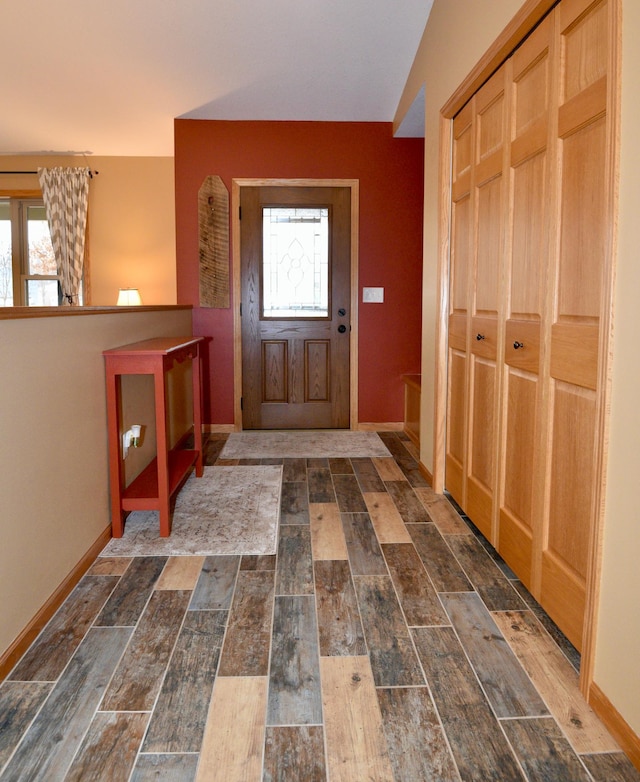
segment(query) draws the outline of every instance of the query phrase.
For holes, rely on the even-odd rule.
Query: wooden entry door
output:
[[[350,424],[351,196],[350,187],[307,187],[259,186],[240,189],[242,381],[242,420],[244,429],[348,428]]]

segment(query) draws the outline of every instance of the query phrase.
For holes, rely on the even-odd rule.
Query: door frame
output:
[[[231,205],[233,242],[232,247],[234,357],[234,431],[241,431],[243,427],[241,403],[242,389],[242,326],[240,314],[241,290],[241,258],[240,219],[239,212],[241,189],[247,187],[300,187],[329,188],[342,187],[349,188],[351,193],[350,244],[350,311],[351,315],[349,373],[350,384],[349,421],[349,428],[353,430],[358,428],[358,297],[359,203],[359,179],[301,179],[233,178],[232,182]]]

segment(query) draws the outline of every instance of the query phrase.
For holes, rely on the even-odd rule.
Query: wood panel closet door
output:
[[[596,589],[594,558],[602,472],[606,366],[610,327],[615,139],[610,108],[614,106],[610,61],[617,23],[615,0],[561,0],[453,119],[453,148],[446,487],[576,647],[582,649],[587,598]]]
[[[554,211],[548,205],[553,191],[549,184],[553,144],[550,122],[554,68],[553,45],[553,17],[547,17],[512,56],[508,66],[511,99],[510,134],[510,218],[507,253],[507,315],[504,346],[503,436],[500,451],[501,455],[498,550],[530,591],[534,591],[534,537],[539,536],[544,505],[544,483],[546,452],[541,440],[546,421],[543,405],[543,356],[545,341],[545,301],[548,285],[549,217]]]
[[[471,192],[474,129],[473,122],[473,101],[457,115],[453,122],[450,283],[449,290],[447,415],[446,450],[446,488],[461,507],[465,508],[466,503],[464,478],[466,466],[467,415],[468,338],[469,328],[469,307],[472,261],[473,218]]]
[[[504,231],[506,210],[505,151],[507,104],[505,93],[505,70],[504,66],[481,88],[474,98],[475,128],[475,155],[472,173],[472,194],[474,254],[474,273],[471,302],[472,309],[469,370],[468,451],[466,470],[466,511],[485,536],[492,542],[496,542],[493,526],[493,502],[497,478],[498,410],[500,386],[498,359],[502,360],[502,335],[503,331],[501,297]]]
[[[550,461],[548,478],[549,496],[547,523],[542,536],[541,602],[577,648],[581,649],[590,543],[596,511],[593,497],[597,454],[596,425],[599,401],[598,366],[602,337],[604,274],[610,275],[607,260],[607,245],[610,231],[606,181],[607,145],[613,143],[607,132],[607,70],[609,59],[609,2],[605,0],[563,0],[557,9],[559,29],[560,63],[557,129],[560,177],[557,223],[559,230],[555,262],[556,296],[551,329],[550,384],[551,424],[549,434]]]

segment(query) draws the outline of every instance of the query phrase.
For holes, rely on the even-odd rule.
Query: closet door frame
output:
[[[608,413],[611,384],[612,352],[611,330],[617,234],[620,101],[621,25],[622,0],[609,0],[610,28],[613,32],[610,49],[608,103],[609,124],[607,142],[606,178],[608,223],[610,227],[605,265],[610,272],[602,282],[602,323],[598,383],[599,393],[596,421],[597,480],[593,482],[593,505],[596,510],[589,547],[589,562],[587,580],[585,622],[580,677],[581,690],[588,701],[593,681],[602,542],[608,435]],[[446,426],[449,265],[449,235],[451,215],[451,180],[452,126],[454,116],[471,98],[551,9],[558,0],[527,0],[440,111],[439,134],[439,258],[437,274],[438,293],[436,331],[433,489],[440,494],[444,491]]]

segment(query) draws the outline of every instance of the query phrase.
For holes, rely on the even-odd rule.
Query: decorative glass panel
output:
[[[263,263],[262,286],[262,315],[266,318],[327,318],[329,313],[329,210],[325,207],[308,208],[264,207],[263,212]]]

